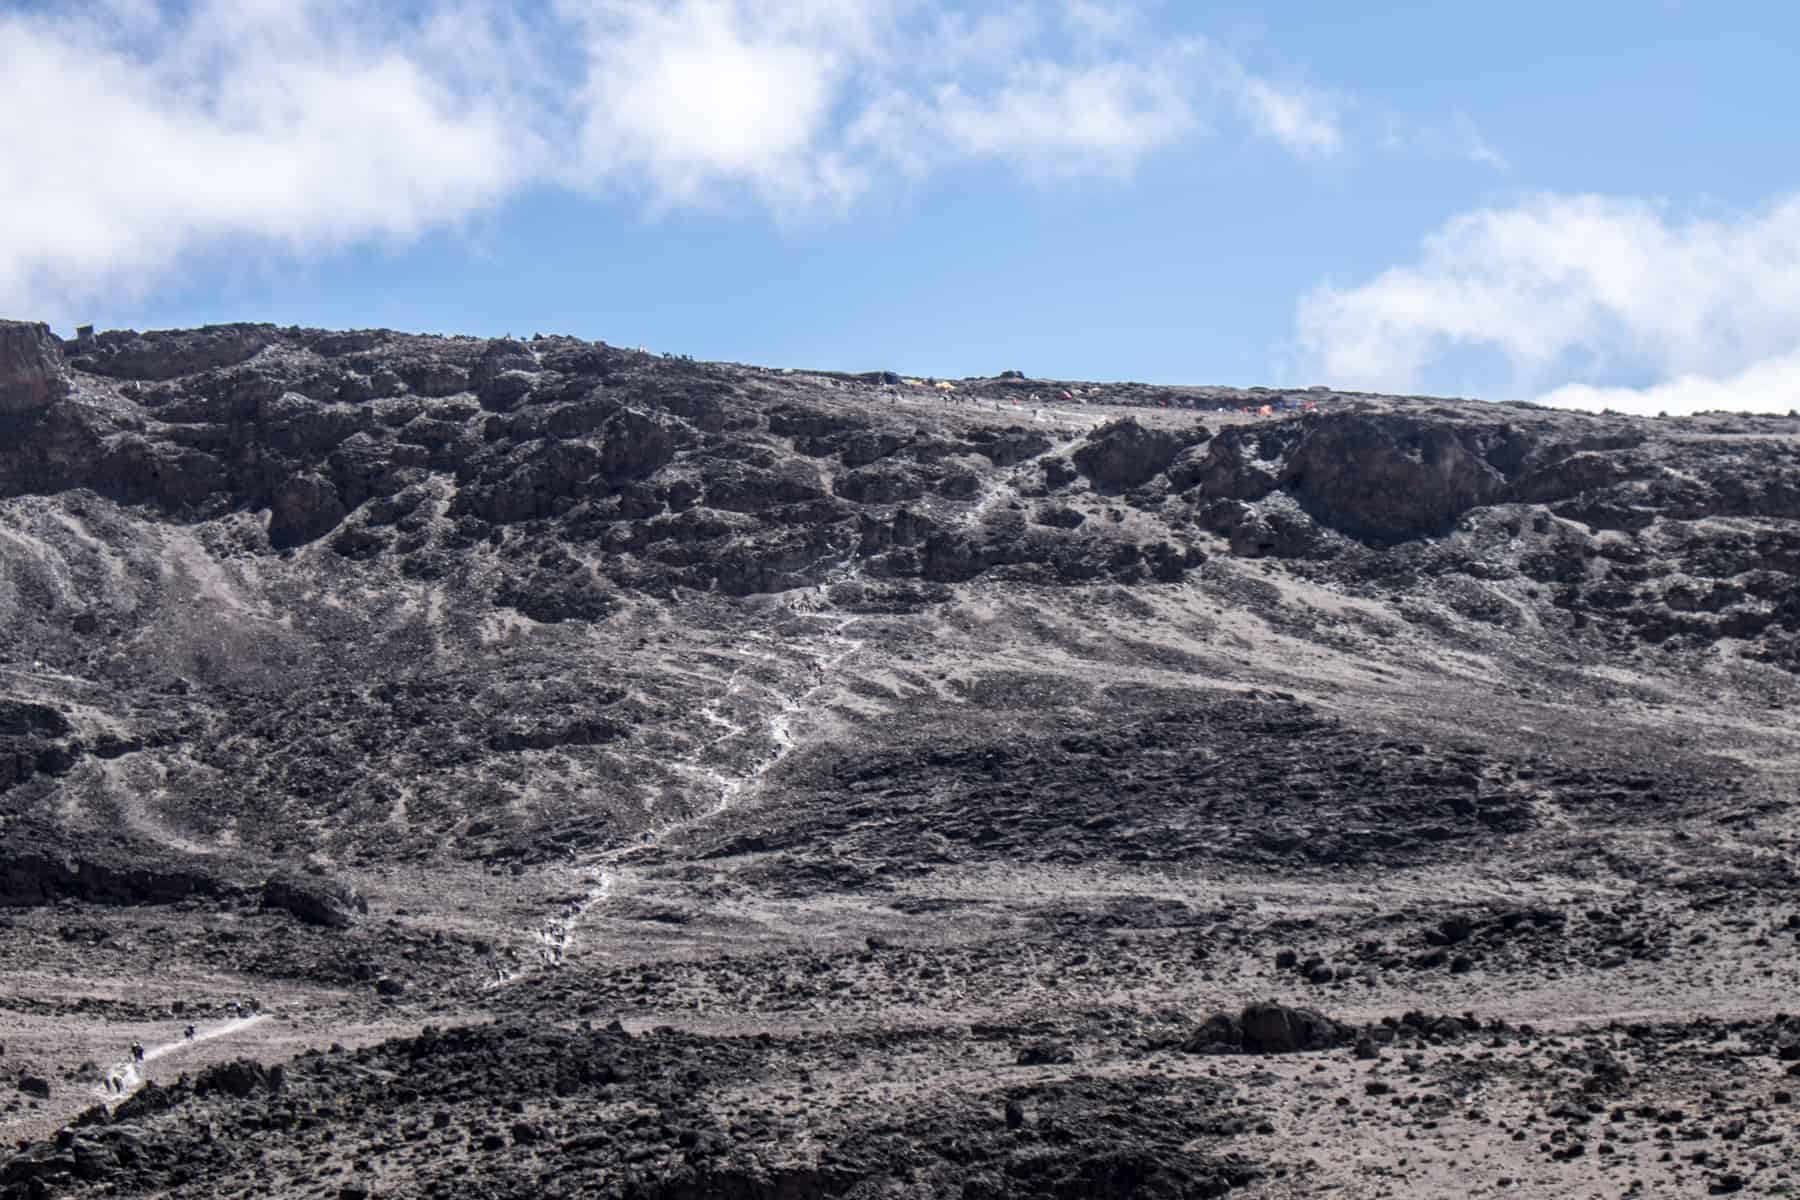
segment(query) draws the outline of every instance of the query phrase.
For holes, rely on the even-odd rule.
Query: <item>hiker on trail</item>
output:
[[[145,1050],[141,1042],[134,1041],[131,1046],[131,1051],[135,1062],[143,1062],[145,1059]]]
[[[196,1028],[192,1023],[186,1026],[184,1033],[187,1040],[193,1040],[196,1036]]]

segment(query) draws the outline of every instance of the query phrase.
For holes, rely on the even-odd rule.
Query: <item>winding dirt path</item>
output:
[[[693,768],[693,774],[707,778],[719,788],[715,803],[699,815],[664,826],[649,836],[658,840],[714,818],[757,790],[766,778],[799,744],[794,731],[795,718],[806,710],[810,701],[829,687],[829,674],[862,649],[865,642],[845,635],[845,630],[862,618],[852,615],[838,618],[804,668],[815,682],[793,694],[768,687],[776,702],[776,710],[762,724],[773,749],[744,774],[730,775],[712,768]],[[529,932],[536,945],[534,958],[515,968],[494,967],[494,978],[486,983],[484,990],[500,988],[537,971],[556,969],[575,952],[579,922],[614,892],[618,879],[630,870],[621,861],[642,847],[627,845],[604,851],[568,869],[584,874],[582,897],[569,903]],[[738,733],[745,732],[740,725],[716,714],[716,701],[703,716]],[[725,691],[728,697],[743,686],[743,667],[731,674]],[[750,655],[757,661],[768,661],[772,656]]]
[[[240,1034],[271,1018],[269,1013],[258,1013],[250,1016],[237,1018],[209,1028],[196,1028],[195,1037],[178,1039],[145,1048],[143,1064],[174,1054],[199,1043]],[[120,1102],[132,1095],[147,1082],[140,1063],[129,1057],[110,1066],[103,1075],[101,1083],[93,1089],[94,1094],[110,1103]]]

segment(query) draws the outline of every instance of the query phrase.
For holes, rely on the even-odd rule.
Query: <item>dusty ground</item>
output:
[[[951,403],[925,385],[659,360],[550,340],[526,345],[243,329],[68,348],[70,395],[14,426],[0,539],[1,760],[0,1125],[20,1153],[0,1166],[0,1194],[401,1196],[1792,1195],[1800,1057],[1800,891],[1795,890],[1800,502],[1794,422],[1774,417],[1642,422],[1447,402],[1296,393],[1317,411],[1248,415],[1273,394],[1075,384],[962,380]]]

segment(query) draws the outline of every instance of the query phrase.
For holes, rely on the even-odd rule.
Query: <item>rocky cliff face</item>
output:
[[[874,580],[956,583],[984,575],[1041,582],[1177,577],[1196,561],[1195,521],[1227,534],[1241,524],[1287,524],[1282,538],[1234,537],[1238,549],[1319,553],[1304,524],[1374,550],[1450,534],[1468,513],[1509,505],[1530,506],[1593,532],[1720,517],[1789,519],[1800,514],[1800,475],[1782,422],[1754,426],[1767,440],[1729,441],[1718,420],[1656,434],[1652,423],[1512,408],[1328,397],[1325,410],[1209,431],[1199,420],[1168,428],[1129,419],[1081,431],[1015,405],[1018,380],[971,382],[941,408],[893,405],[889,386],[854,377],[800,376],[661,358],[563,338],[473,340],[233,326],[165,334],[105,333],[75,348],[65,370],[61,345],[40,325],[6,325],[0,382],[15,436],[0,454],[0,486],[15,496],[85,490],[187,523],[255,512],[275,552],[325,539],[346,560],[387,560],[419,579],[476,557],[551,559],[509,567],[503,589],[545,613],[601,614],[607,586],[755,594],[831,582],[853,571]],[[1125,528],[1069,523],[1063,502],[1113,496],[1145,517]],[[1220,396],[1165,391],[1157,415],[1216,406]]]
[[[875,579],[956,582],[998,567],[1042,579],[1130,578],[1179,569],[1182,552],[1164,543],[1031,530],[1021,521],[964,523],[960,506],[1007,485],[1010,512],[1024,511],[1020,497],[1049,495],[1050,483],[1000,477],[1002,472],[1036,473],[1053,446],[1041,432],[977,421],[924,429],[894,413],[844,411],[844,400],[875,392],[863,384],[661,359],[567,339],[481,341],[231,327],[168,335],[101,334],[70,360],[84,385],[64,403],[40,396],[0,463],[0,481],[13,494],[85,490],[189,523],[245,512],[262,513],[269,550],[282,551],[323,539],[350,561],[390,560],[411,577],[428,577],[499,547],[524,559],[499,586],[543,615],[601,615],[605,587],[688,588],[745,595],[829,582],[857,566]],[[1152,478],[1182,442],[1129,426],[1081,447],[1075,467],[1104,487]]]
[[[1231,409],[1268,396],[1134,388],[965,380],[952,396],[868,377],[782,372],[664,358],[568,338],[476,339],[232,326],[164,333],[107,333],[65,346],[38,324],[0,328],[8,437],[0,443],[0,484],[11,534],[4,650],[12,659],[163,695],[138,713],[78,718],[48,690],[11,700],[6,778],[17,789],[194,745],[205,770],[169,793],[164,819],[208,828],[233,806],[206,778],[253,776],[279,810],[310,811],[325,794],[384,809],[393,803],[391,782],[362,768],[376,752],[415,763],[429,795],[468,772],[507,794],[504,755],[559,753],[591,772],[669,739],[636,805],[690,793],[669,757],[710,745],[701,725],[680,717],[682,684],[611,661],[599,689],[546,692],[531,662],[498,666],[507,638],[558,625],[642,644],[665,605],[803,595],[846,615],[924,614],[973,585],[1021,589],[1180,584],[1232,560],[1278,560],[1298,580],[1439,615],[1463,637],[1534,635],[1553,656],[1621,640],[1678,656],[1727,646],[1733,658],[1800,670],[1799,422],[1775,417],[1658,423],[1506,406],[1325,395],[1316,411],[1259,419]],[[353,835],[267,822],[269,845]],[[466,801],[436,799],[448,830]],[[272,754],[296,735],[317,753]],[[1083,403],[1048,403],[1073,387]]]

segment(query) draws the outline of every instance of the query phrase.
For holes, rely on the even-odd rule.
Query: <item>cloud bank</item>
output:
[[[1457,217],[1424,240],[1418,260],[1353,287],[1318,286],[1299,306],[1299,335],[1318,372],[1340,386],[1412,391],[1454,355],[1466,352],[1497,354],[1511,366],[1518,387],[1552,405],[1680,414],[1714,408],[1786,412],[1800,403],[1800,196],[1789,197],[1756,213],[1683,219],[1648,201],[1587,195],[1543,195],[1510,208],[1483,210]],[[1644,386],[1593,386],[1583,380],[1650,379]]]
[[[0,309],[66,320],[97,299],[138,294],[168,282],[199,255],[241,247],[304,254],[372,240],[400,242],[466,221],[527,189],[546,185],[633,196],[654,210],[753,204],[788,222],[840,218],[872,191],[963,164],[1002,164],[1037,182],[1128,175],[1148,156],[1201,133],[1233,129],[1306,158],[1332,155],[1343,143],[1335,106],[1326,94],[1262,78],[1205,40],[1154,41],[1131,6],[1084,0],[966,9],[948,0],[545,0],[528,19],[500,0],[424,0],[405,6],[353,0],[98,0],[0,11]]]

